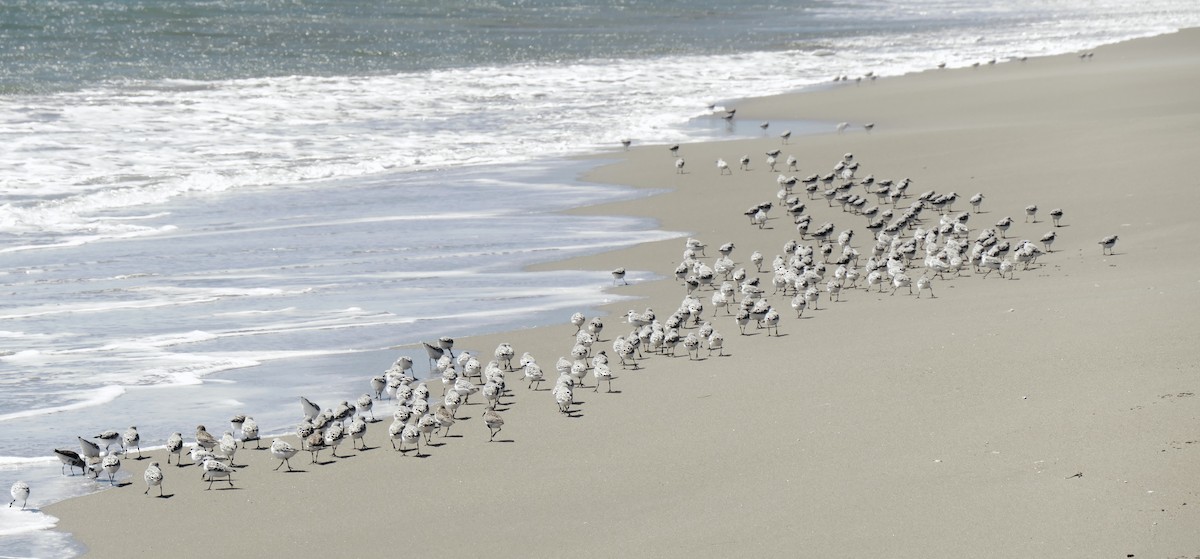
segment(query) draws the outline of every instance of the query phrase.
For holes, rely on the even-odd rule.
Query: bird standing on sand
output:
[[[674,164],[677,170],[677,174],[683,174],[684,172],[685,163],[684,159],[680,157],[676,159]]]
[[[973,208],[974,213],[980,213],[980,207],[985,197],[982,193],[977,193],[969,199],[969,202]]]
[[[626,272],[625,268],[619,267],[611,271],[613,279],[613,285],[617,285],[618,280],[628,286],[628,282],[625,280]]]
[[[256,449],[262,449],[261,445],[258,425],[252,417],[247,416],[242,424],[241,433],[242,447],[245,448],[245,443],[252,440],[256,442]]]
[[[234,487],[231,477],[233,468],[219,461],[215,457],[207,456],[198,464],[203,470],[201,477],[203,481],[206,475],[208,477],[209,485],[205,490],[210,490],[215,479],[224,477],[232,488]]]
[[[217,439],[207,431],[205,425],[198,425],[196,429],[196,434],[195,436],[197,445],[205,450],[211,451],[218,443]]]
[[[13,500],[9,502],[9,507],[18,500],[22,501],[21,509],[24,510],[31,491],[29,485],[23,481],[17,481],[10,487],[10,494]]]
[[[1055,208],[1050,211],[1050,215],[1052,219],[1054,227],[1060,227],[1060,220],[1063,215],[1063,210],[1059,208]]]
[[[791,135],[791,131],[789,130],[785,130],[784,132],[780,134],[780,137],[783,144],[787,144],[789,140]]]
[[[119,444],[121,440],[121,434],[114,430],[108,430],[94,437],[95,438],[105,445],[105,453],[108,454],[110,449],[113,444]]]
[[[500,414],[493,409],[486,409],[483,414],[483,418],[485,425],[489,428],[490,434],[489,442],[495,441],[494,440],[495,435],[501,431],[504,421]]]
[[[716,165],[720,174],[723,175],[728,174],[732,174],[728,164],[723,158],[718,158],[716,161]]]
[[[110,485],[115,485],[114,477],[121,467],[121,463],[115,454],[110,454],[105,457],[101,464],[103,471],[109,475],[110,481]]]
[[[160,490],[160,497],[163,497],[163,491],[162,484],[164,476],[158,462],[151,462],[145,471],[143,477],[147,487],[144,495],[149,493],[151,487],[158,486]]]
[[[628,138],[624,138],[620,140],[620,141],[624,149],[624,150],[628,151],[631,145],[632,141],[632,140]]]
[[[1025,208],[1026,216],[1026,222],[1029,222],[1032,218],[1033,223],[1037,223],[1036,216],[1038,209],[1038,205],[1030,205]]]
[[[294,471],[290,466],[290,458],[297,454],[298,450],[285,441],[277,438],[273,440],[270,450],[272,457],[276,459],[280,459],[281,463],[274,469],[277,470],[284,465],[287,464],[289,472]]]
[[[1115,244],[1119,238],[1117,235],[1111,235],[1103,238],[1099,243],[1102,247],[1102,254],[1114,254],[1112,250]]]
[[[140,440],[140,436],[137,430],[136,426],[132,426],[122,435],[122,445],[126,453],[130,448],[137,447],[138,451],[138,459],[141,460]]]
[[[669,150],[672,156],[678,157],[678,154],[680,147],[678,144],[676,144],[669,146]]]
[[[81,455],[86,458],[98,458],[100,455],[99,445],[91,441],[77,436],[81,450]]]

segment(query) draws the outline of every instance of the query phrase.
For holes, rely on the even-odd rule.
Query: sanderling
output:
[[[1038,209],[1038,205],[1030,205],[1025,208],[1026,217],[1025,221],[1028,222],[1032,219],[1032,223],[1037,223],[1036,216]]]
[[[1040,242],[1042,242],[1047,252],[1052,252],[1051,247],[1057,236],[1056,232],[1052,231],[1047,233],[1040,238]]]
[[[875,127],[875,123],[873,122],[869,122],[864,124],[863,123],[863,127],[866,132],[870,133],[873,129]],[[871,78],[874,79],[874,77]]]
[[[252,440],[256,442],[256,449],[262,449],[261,445],[258,425],[252,417],[246,416],[241,429],[241,433],[242,447],[245,448],[245,443]]]
[[[238,443],[231,431],[225,431],[221,439],[218,440],[217,445],[214,449],[214,454],[221,458],[227,459],[230,466],[235,467],[234,462],[234,458],[238,447]]]
[[[304,443],[306,448],[311,454],[311,463],[318,463],[320,450],[326,446],[325,442],[324,433],[321,431],[314,431],[305,439]]]
[[[303,396],[299,396],[304,418],[311,421],[315,419],[320,414],[321,410],[320,406]]]
[[[62,463],[59,472],[65,475],[65,467],[72,467],[72,475],[74,475],[73,470],[77,467],[81,469],[81,474],[86,468],[86,463],[82,457],[73,450],[65,449],[53,449],[56,455]]]
[[[225,478],[231,487],[234,487],[231,476],[233,472],[233,468],[217,460],[216,457],[206,456],[199,465],[203,470],[201,477],[202,481],[207,476],[210,485],[205,489],[210,491],[213,481],[218,478]]]
[[[399,451],[406,453],[405,446],[411,444],[415,445],[417,457],[421,457],[420,447],[421,435],[420,429],[412,423],[409,423],[404,425],[399,438],[400,440]]]
[[[205,425],[198,425],[196,429],[196,434],[195,436],[197,445],[202,448],[210,451],[214,449],[218,442],[216,438],[206,430]]]
[[[375,394],[375,399],[382,399],[383,392],[387,387],[387,378],[381,374],[373,377],[369,380],[371,389]]]
[[[1012,218],[1007,216],[997,222],[996,225],[997,229],[999,229],[1001,233],[1001,238],[1006,238],[1006,232],[1011,226],[1013,222]]]
[[[101,466],[104,472],[108,474],[111,484],[115,485],[114,477],[121,467],[121,463],[118,457],[114,454],[108,454],[102,461]]]
[[[919,300],[921,291],[926,289],[930,291],[930,296],[931,298],[935,297],[932,287],[932,279],[923,275],[917,279],[917,297]]]
[[[362,442],[362,448],[366,450],[366,444],[363,439],[367,428],[367,424],[365,420],[362,416],[357,416],[351,423],[348,429],[348,433],[352,440],[352,447],[358,450],[358,442]]]
[[[176,465],[180,467],[181,454],[183,446],[183,438],[181,433],[175,431],[168,439],[166,445],[166,449],[168,452],[167,463],[170,464],[171,453],[176,456]]]
[[[515,355],[515,351],[512,345],[506,342],[499,343],[494,353],[494,355],[500,365],[504,367],[505,370],[509,371],[513,371],[512,360]],[[582,326],[582,322],[581,320],[580,326]]]
[[[271,444],[270,451],[273,458],[282,460],[281,462],[275,469],[276,471],[285,464],[287,464],[289,472],[294,470],[290,466],[289,459],[300,451],[285,441],[275,438]]]
[[[324,434],[324,444],[331,449],[331,455],[335,458],[342,458],[335,453],[337,448],[345,437],[345,432],[341,422],[333,422]]]
[[[611,274],[613,278],[613,285],[617,285],[618,280],[628,286],[628,282],[625,280],[626,272],[625,268],[619,267],[611,271]]]
[[[240,434],[245,421],[246,416],[243,414],[235,414],[230,420],[230,425],[231,429],[235,436],[241,435]]]
[[[676,159],[674,164],[677,170],[677,174],[684,174],[685,160],[681,157]]]
[[[103,431],[101,434],[95,436],[94,438],[98,440],[105,445],[105,454],[108,454],[110,449],[113,444],[119,444],[121,441],[121,434],[114,430]]]
[[[1060,220],[1063,215],[1063,210],[1059,208],[1055,208],[1050,211],[1050,216],[1052,217],[1053,227],[1060,227]]]
[[[581,312],[576,312],[571,316],[570,320],[571,324],[576,326],[577,329],[575,334],[578,334],[582,329],[586,321],[586,316]]]
[[[540,389],[540,384],[544,379],[544,375],[542,369],[536,362],[530,361],[524,366],[523,370],[525,379],[529,380],[529,384],[527,385],[527,389],[532,389],[535,382]]]
[[[569,410],[573,400],[573,394],[569,384],[560,383],[555,386],[553,393],[561,414],[570,414]]]
[[[911,295],[912,293],[911,280],[905,273],[898,273],[893,276],[892,281],[894,288],[890,295],[894,295],[900,287],[907,287]]]
[[[780,134],[781,141],[783,144],[787,144],[789,139],[790,139],[791,134],[790,130],[786,130]]]
[[[721,158],[716,159],[716,165],[718,169],[720,175],[733,174],[727,162]]]
[[[160,490],[160,497],[163,497],[163,491],[162,484],[164,476],[158,462],[151,462],[146,469],[143,477],[146,484],[147,488],[143,495],[148,494],[151,487],[158,486]]]
[[[678,144],[676,144],[669,146],[669,150],[672,156],[678,156],[678,154],[680,147]]]
[[[136,426],[132,426],[122,435],[122,445],[125,453],[127,453],[130,448],[137,447],[138,453],[138,459],[140,460],[142,456],[140,448],[140,436],[137,430]]]
[[[1099,243],[1102,247],[1102,254],[1114,254],[1112,250],[1115,244],[1119,238],[1117,235],[1111,235],[1103,238]]]
[[[483,414],[483,419],[485,424],[489,429],[490,433],[489,442],[494,441],[494,436],[500,432],[504,423],[504,419],[493,409],[486,409]]]
[[[362,394],[356,401],[355,406],[358,416],[361,417],[370,411],[372,421],[376,421],[373,412],[373,400],[370,394]]]
[[[632,142],[632,140],[628,138],[622,138],[620,141],[623,147],[623,149],[627,151],[630,147]]]
[[[972,205],[974,213],[980,213],[980,207],[985,197],[982,193],[977,193],[969,199],[969,203]]]
[[[29,485],[23,481],[17,481],[10,487],[10,494],[13,500],[9,502],[9,507],[18,500],[22,501],[21,509],[24,510],[31,491]]]

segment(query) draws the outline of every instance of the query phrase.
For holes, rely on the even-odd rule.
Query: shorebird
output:
[[[1026,216],[1025,222],[1029,222],[1032,218],[1033,223],[1037,223],[1036,216],[1038,209],[1038,205],[1030,205],[1025,208]]]
[[[619,267],[611,271],[611,274],[613,278],[613,285],[617,285],[618,280],[628,286],[628,282],[625,280],[626,272],[625,268]]]
[[[930,291],[930,296],[931,298],[935,297],[933,293],[932,286],[932,279],[925,276],[920,276],[917,281],[917,297],[919,300],[921,291],[926,289]]]
[[[866,132],[869,133],[874,129],[875,124],[874,122],[864,123],[863,127]]]
[[[1054,228],[1055,227],[1059,227],[1060,225],[1059,221],[1063,215],[1063,210],[1059,208],[1055,208],[1050,211],[1050,215],[1052,218]]]
[[[321,412],[321,407],[303,396],[299,396],[304,418],[310,421],[314,420]]]
[[[147,487],[144,495],[148,494],[151,487],[158,486],[160,490],[160,497],[163,497],[163,491],[162,484],[164,476],[158,462],[151,462],[145,471],[143,477]]]
[[[1114,254],[1112,250],[1115,244],[1118,240],[1118,235],[1111,235],[1103,238],[1099,243],[1102,247],[1102,254]]]
[[[252,440],[256,442],[256,449],[262,449],[259,434],[259,427],[252,417],[247,416],[242,424],[241,433],[242,447],[245,448],[245,443]]]
[[[205,450],[211,451],[217,444],[217,439],[207,431],[204,425],[198,425],[196,429],[196,434],[195,436],[197,445]]]
[[[21,509],[24,510],[31,491],[29,485],[23,481],[17,481],[10,487],[10,494],[13,500],[9,502],[9,507],[18,500],[22,501]]]
[[[1047,233],[1040,238],[1040,242],[1044,245],[1047,252],[1052,252],[1051,247],[1053,243],[1056,239],[1056,232],[1052,231]]]
[[[836,129],[839,134],[843,132],[849,127],[849,123],[847,122],[840,122],[836,125]]]
[[[982,193],[977,193],[969,199],[969,203],[972,205],[974,213],[980,213],[980,207],[985,197]]]
[[[494,441],[494,436],[500,432],[504,423],[504,419],[493,409],[486,409],[483,414],[483,419],[485,424],[489,429],[490,433],[489,442]]]
[[[762,129],[765,135],[767,129],[769,128],[770,124],[767,120],[759,124],[761,131]]]
[[[728,164],[724,159],[719,158],[715,161],[720,175],[728,174],[732,174]]]
[[[342,458],[336,454],[336,449],[344,439],[345,435],[345,431],[342,422],[333,422],[324,433],[324,445],[331,449],[331,455],[335,458]]]
[[[356,401],[355,406],[356,412],[359,417],[363,416],[368,412],[370,412],[372,421],[376,421],[373,412],[373,400],[369,394],[362,394]]]
[[[140,440],[140,436],[137,430],[136,426],[132,426],[122,435],[122,446],[126,454],[130,448],[137,447],[139,456],[138,457],[139,461],[141,459]]]
[[[624,150],[628,151],[631,145],[632,141],[631,139],[627,138],[622,138],[620,141],[624,149]]]
[[[411,444],[415,445],[416,452],[415,457],[421,457],[420,446],[421,434],[419,429],[416,425],[409,423],[404,426],[399,437],[400,441],[399,451],[406,453],[405,446]]]
[[[231,487],[234,487],[231,477],[233,472],[233,468],[219,461],[215,457],[207,456],[198,464],[203,470],[201,477],[202,481],[207,476],[209,484],[206,490],[210,490],[214,481],[218,478],[225,478]]]
[[[573,400],[573,395],[569,384],[557,383],[553,391],[553,394],[560,411],[560,413],[569,414],[569,410]]]
[[[81,450],[81,455],[86,458],[98,458],[100,455],[100,450],[97,444],[81,437],[77,437]]]
[[[166,449],[168,452],[167,463],[170,464],[170,455],[174,454],[176,458],[176,465],[180,466],[181,454],[183,446],[183,438],[181,433],[175,431],[168,439],[166,445]]]
[[[997,229],[999,229],[1001,233],[1001,238],[1006,238],[1006,231],[1010,228],[1013,221],[1011,217],[1006,217],[997,222],[996,225]]]
[[[540,366],[535,362],[530,361],[523,368],[524,378],[530,381],[526,389],[532,389],[535,382],[540,389],[540,384],[544,379],[544,375]]]
[[[684,174],[685,160],[681,157],[677,157],[674,164],[675,165],[677,174]]]
[[[231,431],[225,431],[222,438],[218,440],[217,446],[214,450],[214,455],[227,460],[231,467],[235,467],[234,462],[235,455],[238,448],[238,444]]]
[[[793,155],[789,155],[785,161],[789,171],[794,172],[798,171],[798,159]],[[796,177],[791,177],[790,182],[792,186],[799,181]]]
[[[114,430],[103,431],[101,434],[95,436],[94,438],[98,440],[105,445],[105,453],[108,454],[110,449],[113,444],[119,444],[121,441],[121,434]]]
[[[678,157],[678,154],[680,147],[678,144],[676,144],[669,146],[669,150],[672,156],[674,156]]]
[[[894,288],[891,294],[892,296],[901,287],[908,287],[910,294],[912,294],[911,280],[906,274],[898,273],[893,276],[892,281]]]
[[[751,170],[749,166],[751,161],[749,155],[743,155],[739,160],[739,165],[740,170],[747,171]]]
[[[455,422],[455,420],[452,413],[443,406],[439,406],[434,411],[434,416],[438,423],[440,429],[444,429],[442,437],[448,436],[448,430]]]
[[[108,454],[102,461],[101,466],[104,472],[108,474],[110,481],[110,485],[115,485],[114,477],[121,467],[121,463],[118,457],[114,454]]]
[[[789,140],[791,135],[791,131],[789,130],[785,130],[784,132],[780,134],[780,137],[783,144],[787,144]]]
[[[296,447],[289,444],[285,440],[276,439],[271,441],[271,457],[280,460],[280,465],[276,465],[275,469],[277,470],[283,467],[283,464],[288,464],[288,471],[293,471],[292,467],[292,463],[288,462],[292,457],[296,455],[296,452],[300,452]]]
[[[367,428],[367,424],[365,420],[362,416],[357,416],[351,423],[348,432],[352,440],[352,447],[358,450],[358,442],[362,442],[362,448],[366,449],[366,444],[363,438]]]
[[[56,455],[62,463],[59,472],[65,475],[65,467],[72,467],[72,475],[74,475],[73,470],[78,467],[82,474],[86,469],[86,463],[80,455],[74,451],[67,449],[53,449]]]

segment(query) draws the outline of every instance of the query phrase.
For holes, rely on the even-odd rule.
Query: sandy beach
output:
[[[336,459],[323,450],[316,465],[303,452],[290,461],[299,472],[277,471],[268,451],[240,450],[232,487],[218,480],[208,492],[197,468],[167,466],[164,453],[123,462],[126,486],[44,507],[96,557],[212,556],[365,557],[383,554],[516,557],[707,557],[725,555],[832,557],[1189,557],[1200,554],[1200,497],[1193,473],[1200,459],[1195,341],[1200,330],[1200,265],[1186,260],[1200,189],[1190,164],[1200,153],[1200,30],[1096,48],[1090,58],[1068,55],[840,84],[817,91],[731,102],[740,120],[828,122],[828,133],[780,139],[775,123],[761,138],[680,146],[686,172],[678,173],[667,147],[639,137],[633,150],[605,153],[586,180],[663,190],[664,194],[575,212],[649,216],[708,244],[701,261],[712,265],[723,242],[736,245],[729,257],[759,280],[782,317],[777,337],[750,325],[742,336],[733,317],[712,308],[710,287],[698,290],[705,317],[725,338],[724,356],[647,355],[626,371],[617,362],[610,342],[631,330],[625,311],[652,308],[665,320],[687,293],[672,273],[685,252],[683,238],[547,265],[607,274],[619,266],[665,278],[613,287],[613,295],[638,297],[602,308],[601,348],[613,357],[613,393],[578,387],[572,417],[561,415],[551,394],[554,361],[570,353],[575,329],[564,315],[562,325],[458,340],[455,347],[489,358],[500,341],[535,356],[550,380],[535,392],[511,372],[502,432],[490,443],[478,396],[459,410],[460,421],[421,454],[394,452],[386,434],[393,402],[379,403],[362,452],[343,444]],[[770,263],[790,239],[806,245],[776,197],[778,175],[827,174],[847,152],[862,165],[855,178],[912,179],[904,209],[924,191],[959,194],[951,214],[972,210],[966,199],[978,192],[987,197],[968,221],[970,241],[1008,215],[1015,222],[1005,235],[1010,243],[1058,232],[1051,251],[1010,280],[971,271],[933,281],[933,295],[846,288],[835,303],[825,294],[797,320],[788,296],[773,293]],[[860,270],[874,245],[866,220],[795,187],[814,223],[854,230]],[[152,459],[164,464],[166,498],[145,497],[141,474]],[[749,223],[744,210],[767,200],[775,204],[763,229]],[[361,359],[363,388],[388,365]],[[765,151],[782,149],[776,173],[767,169]],[[1108,256],[1097,242],[1108,234],[1121,237]],[[229,418],[197,418],[219,434]],[[749,260],[756,249],[766,256],[762,273]],[[421,347],[396,351],[413,357],[423,371]],[[925,209],[922,226],[936,226],[938,213]],[[914,280],[924,273],[919,256],[908,273]],[[1064,210],[1060,228],[1050,222],[1054,207]],[[1025,207],[1037,204],[1036,222],[1026,222]],[[733,173],[719,174],[716,159],[728,161]],[[788,154],[796,156],[800,170],[787,172]],[[737,167],[743,154],[751,158],[750,171]]]

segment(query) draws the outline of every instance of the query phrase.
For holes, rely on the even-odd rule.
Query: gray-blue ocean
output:
[[[688,234],[624,216],[568,217],[555,212],[571,207],[647,195],[631,189],[576,181],[588,166],[568,156],[619,149],[622,137],[640,144],[712,139],[759,132],[706,124],[713,105],[827,83],[835,76],[889,75],[995,59],[1056,54],[1200,24],[1200,4],[1190,0],[1004,0],[854,0],[771,3],[756,0],[490,1],[458,0],[0,0],[0,432],[0,487],[25,478],[34,488],[32,507],[102,489],[94,480],[60,476],[52,448],[77,448],[75,437],[138,425],[146,447],[201,423],[223,426],[234,413],[252,413],[267,432],[289,431],[298,415],[297,394],[321,394],[324,400],[353,399],[402,352],[421,340],[550,324],[619,296],[606,273],[521,271],[528,264]],[[75,546],[44,513],[0,509],[0,556],[70,556]],[[647,280],[662,270],[630,270],[631,280]]]

